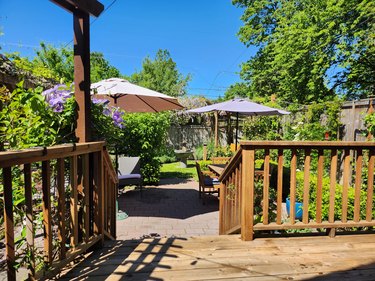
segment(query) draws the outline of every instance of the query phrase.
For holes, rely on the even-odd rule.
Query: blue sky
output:
[[[98,19],[91,18],[91,50],[102,52],[108,60],[124,74],[129,75],[141,69],[142,60],[149,55],[153,58],[158,49],[167,49],[183,74],[191,73],[192,77],[188,90],[189,95],[200,94],[210,98],[216,98],[219,94],[223,95],[226,87],[240,80],[238,73],[240,69],[239,64],[250,58],[255,52],[255,48],[246,48],[239,40],[236,35],[241,25],[240,17],[243,11],[232,5],[230,0],[192,0],[188,1],[150,0],[137,1],[133,0],[100,0],[106,8],[113,3]],[[4,34],[0,38],[1,52],[18,52],[22,55],[32,57],[35,49],[41,41],[59,46],[68,44],[72,47],[72,15],[50,1],[0,0],[0,27]]]

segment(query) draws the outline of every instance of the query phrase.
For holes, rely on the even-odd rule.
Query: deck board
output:
[[[70,270],[66,270],[60,280],[81,280],[86,278],[90,280],[260,280],[374,280],[375,272],[375,234],[363,234],[361,235],[348,235],[331,238],[325,236],[315,237],[261,238],[246,242],[240,240],[238,235],[224,236],[204,236],[188,238],[173,238],[151,239],[120,241],[108,241],[104,248],[89,255],[80,263]]]

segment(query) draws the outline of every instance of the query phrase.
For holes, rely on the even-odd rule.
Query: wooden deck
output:
[[[323,236],[316,237],[260,238],[248,242],[241,241],[239,235],[224,236],[206,236],[187,238],[170,238],[107,242],[105,248],[85,257],[83,261],[61,275],[61,280],[206,280],[354,280],[375,280],[375,234],[354,235],[338,236],[334,238]]]

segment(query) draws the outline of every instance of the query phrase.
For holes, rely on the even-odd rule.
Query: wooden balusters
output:
[[[268,213],[269,207],[269,181],[270,175],[269,177],[270,171],[270,153],[269,149],[265,149],[264,167],[263,186],[263,224],[267,225],[269,222],[269,211]]]
[[[342,202],[342,216],[341,221],[343,222],[347,222],[348,201],[348,193],[350,177],[350,163],[351,165],[350,156],[350,151],[349,149],[345,149],[344,154],[344,164],[343,179],[343,183]]]
[[[361,186],[362,180],[361,182],[362,172],[362,164],[363,158],[362,149],[358,148],[357,151],[355,173],[355,192],[354,211],[354,220],[355,222],[359,222],[360,218],[360,212],[361,190]]]
[[[291,172],[290,179],[290,223],[293,224],[295,223],[296,207],[295,209],[296,195],[296,182],[297,162],[297,150],[293,148],[292,152],[291,161],[290,174]]]
[[[323,222],[322,221],[322,204],[323,186],[324,166],[324,153],[323,149],[318,149],[318,158],[317,177],[317,183],[316,202],[316,221],[319,223]]]
[[[16,280],[16,272],[14,267],[15,257],[14,231],[13,205],[12,200],[12,169],[9,167],[5,167],[3,170],[4,197],[4,215],[5,231],[6,253],[7,270],[8,280]]]
[[[58,236],[60,243],[60,253],[59,257],[61,261],[66,258],[66,235],[65,226],[66,228],[65,221],[66,208],[65,201],[66,203],[65,186],[65,179],[64,175],[65,167],[65,162],[64,158],[59,158],[57,161],[57,178],[56,176],[57,183],[57,199],[58,205],[57,209],[58,219],[59,220],[58,225]]]
[[[276,223],[280,225],[282,221],[282,201],[283,181],[283,151],[284,150],[280,149],[278,151],[278,159],[277,184],[277,216]]]
[[[51,188],[51,174],[50,161],[42,161],[42,180],[43,202],[42,206],[43,212],[44,239],[44,249],[45,255],[44,259],[47,264],[52,264],[52,228],[51,205],[51,196],[50,192]]]
[[[117,175],[113,168],[108,154],[105,150],[103,142],[63,145],[52,147],[31,149],[23,151],[14,151],[0,152],[0,166],[3,170],[2,184],[4,188],[4,215],[6,246],[6,252],[8,280],[16,280],[16,273],[14,267],[16,253],[15,252],[13,208],[13,188],[23,188],[19,186],[12,186],[12,168],[6,165],[19,166],[23,170],[26,224],[26,239],[28,250],[30,254],[29,273],[30,279],[39,279],[45,272],[34,272],[38,265],[35,259],[34,217],[33,202],[37,197],[33,197],[33,182],[39,183],[39,177],[33,178],[32,169],[40,169],[41,162],[42,190],[43,238],[44,250],[44,262],[53,268],[63,266],[69,261],[96,243],[103,241],[105,233],[109,233],[113,239],[116,235],[116,216],[115,211]],[[58,260],[53,258],[53,225],[52,216],[51,195],[56,197],[57,235],[60,252],[58,256]],[[66,214],[66,202],[65,159],[70,159],[70,184],[71,188],[70,201],[70,214]],[[70,227],[72,249],[66,251],[66,227]],[[103,221],[104,206],[108,207],[108,217],[110,224],[105,227]],[[90,154],[93,154],[93,163],[95,171],[90,172]],[[78,216],[79,202],[83,203],[83,211],[82,216]],[[107,194],[108,201],[104,201],[104,188]],[[69,216],[71,220],[70,225],[66,225],[66,220]],[[17,172],[15,182],[19,183],[18,177],[20,173]],[[56,187],[56,194],[52,194],[52,187]],[[51,180],[52,174],[56,170],[55,179]],[[104,152],[107,158],[107,162],[103,162]],[[105,169],[107,181],[103,182]],[[52,169],[51,165],[56,163],[56,168]],[[95,236],[93,238],[91,228]]]
[[[72,232],[70,242],[71,245],[74,249],[78,244],[79,227],[78,216],[78,160],[76,155],[71,158],[70,167],[71,196],[70,199],[70,214],[71,222],[70,220]]]
[[[304,169],[304,185],[303,204],[303,217],[302,219],[303,223],[307,224],[309,219],[308,214],[309,197],[310,185],[310,174],[311,154],[311,149],[309,148],[305,150]]]
[[[29,278],[33,277],[35,274],[35,264],[34,237],[33,214],[32,190],[32,186],[31,165],[29,164],[25,164],[24,167],[25,194],[26,219],[26,238],[28,249],[30,252],[30,259]]]
[[[335,203],[336,185],[337,165],[338,158],[336,149],[332,149],[331,153],[330,176],[330,188],[329,193],[330,191],[329,202],[329,213],[328,220],[330,223],[334,223],[335,209]],[[329,236],[332,237],[335,235],[335,230],[336,229],[332,228],[329,231]]]
[[[371,149],[369,152],[368,171],[368,180],[367,191],[366,210],[366,220],[370,222],[372,219],[373,198],[374,180],[374,176],[375,156],[375,149]]]

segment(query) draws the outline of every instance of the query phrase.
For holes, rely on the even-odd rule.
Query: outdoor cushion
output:
[[[217,178],[213,178],[205,177],[204,180],[204,184],[208,186],[211,186],[220,184],[220,182]]]
[[[118,175],[118,179],[120,180],[127,179],[141,179],[141,175],[139,174],[127,174],[123,175]]]

